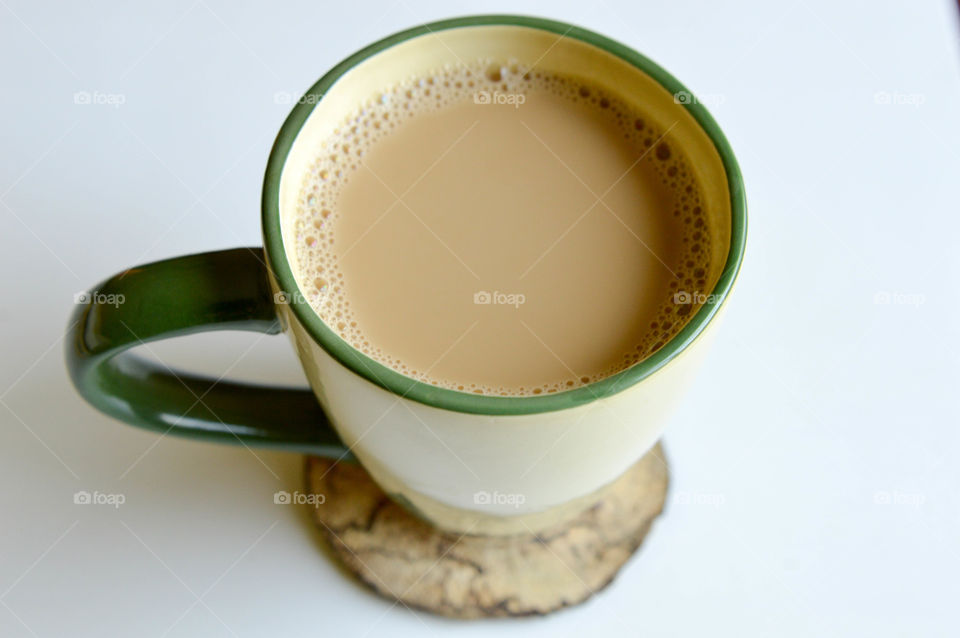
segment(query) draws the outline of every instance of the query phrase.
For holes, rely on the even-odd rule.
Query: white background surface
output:
[[[0,239],[2,369],[0,382],[0,636],[254,636],[487,634],[511,635],[952,636],[960,635],[960,540],[958,390],[960,103],[956,6],[948,2],[590,2],[529,2],[241,3],[216,0],[84,3],[1,0],[0,5]],[[543,619],[463,624],[392,606],[344,577],[325,554],[304,510],[273,505],[272,493],[301,485],[301,457],[177,440],[124,426],[93,411],[75,395],[64,372],[61,341],[75,293],[127,266],[179,254],[259,243],[258,203],[265,157],[289,106],[274,102],[277,92],[298,94],[341,58],[379,37],[423,21],[483,11],[537,14],[582,24],[646,53],[707,99],[742,163],[751,212],[748,255],[733,302],[708,363],[666,433],[674,480],[669,509],[612,587],[580,607]],[[167,363],[246,378],[301,383],[302,377],[286,339],[220,333],[155,347]],[[124,494],[121,508],[73,505],[77,490]],[[124,96],[121,107],[74,104],[78,90]]]

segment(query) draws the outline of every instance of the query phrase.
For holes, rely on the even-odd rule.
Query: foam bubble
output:
[[[448,65],[429,75],[410,78],[373,96],[338,127],[332,136],[318,144],[315,160],[303,178],[297,205],[295,236],[298,282],[313,309],[340,337],[371,358],[403,374],[442,387],[463,392],[499,396],[534,396],[575,389],[618,373],[652,355],[666,344],[700,307],[711,268],[709,260],[711,239],[700,188],[687,158],[652,118],[618,96],[584,79],[529,69],[515,60],[479,60],[472,64]],[[416,114],[444,109],[451,105],[479,99],[495,90],[505,93],[547,92],[575,102],[592,105],[612,121],[636,147],[640,157],[676,195],[671,217],[678,218],[683,250],[674,279],[670,281],[668,293],[644,337],[614,365],[594,375],[561,378],[532,387],[490,387],[428,377],[392,357],[367,338],[350,305],[343,283],[344,277],[333,249],[335,242],[333,230],[341,213],[336,206],[342,188],[359,165],[353,158],[362,158],[370,148]]]

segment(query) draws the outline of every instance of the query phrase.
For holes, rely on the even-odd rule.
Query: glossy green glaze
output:
[[[127,352],[130,348],[164,338],[214,330],[240,330],[277,334],[280,330],[261,248],[246,248],[192,255],[153,263],[126,270],[96,286],[89,295],[91,302],[78,305],[71,320],[72,329],[66,344],[66,359],[73,383],[84,398],[100,410],[123,421],[152,430],[221,442],[289,449],[340,458],[347,451],[329,425],[314,396],[308,389],[273,388],[201,377],[177,372]]]

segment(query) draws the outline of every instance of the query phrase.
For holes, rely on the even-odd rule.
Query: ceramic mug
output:
[[[583,511],[600,492],[647,452],[660,437],[667,416],[710,341],[741,264],[746,236],[746,207],[741,175],[732,151],[716,123],[692,93],[659,66],[625,46],[590,31],[559,22],[520,16],[477,16],[435,22],[392,35],[352,55],[329,71],[296,103],[278,135],[267,164],[262,200],[263,248],[245,248],[180,257],[131,268],[103,282],[90,292],[90,303],[78,305],[67,347],[68,368],[80,395],[104,412],[136,426],[215,441],[285,449],[359,462],[391,497],[440,528],[461,533],[500,534],[535,531]],[[717,252],[710,294],[679,333],[650,357],[617,374],[582,387],[547,395],[516,397],[483,396],[441,388],[402,375],[355,350],[320,320],[303,298],[291,264],[295,201],[315,146],[357,106],[384,86],[458,60],[479,58],[514,59],[540,69],[582,76],[643,104],[643,109],[683,148],[704,189],[704,204]],[[208,330],[245,330],[289,334],[312,390],[266,387],[178,374],[124,352],[144,342]],[[123,298],[122,305],[101,302]]]

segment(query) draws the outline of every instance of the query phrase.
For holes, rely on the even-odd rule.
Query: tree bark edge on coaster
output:
[[[405,606],[459,619],[542,615],[581,603],[610,584],[628,559],[636,552],[665,505],[670,471],[659,443],[614,482],[602,488],[599,502],[569,521],[534,534],[499,537],[463,535],[440,531],[391,500],[360,465],[307,456],[306,467],[307,491],[323,496],[312,517],[336,555],[349,570],[378,594]]]

